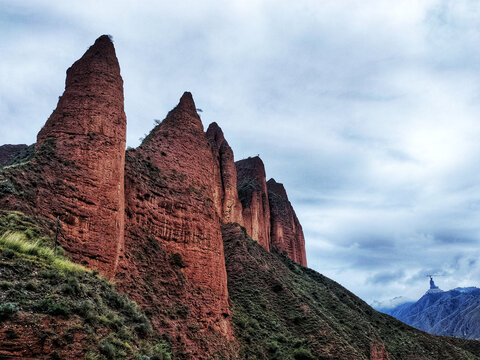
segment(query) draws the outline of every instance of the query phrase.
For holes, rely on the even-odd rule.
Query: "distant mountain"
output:
[[[378,303],[371,304],[377,309],[398,319],[407,324],[419,329],[435,335],[452,336],[468,339],[480,339],[480,289],[475,287],[457,288],[447,291],[443,291],[434,285],[416,302],[405,302],[398,304],[392,308],[377,306]]]
[[[382,301],[373,301],[370,305],[375,309],[382,312],[387,313],[388,313],[388,311],[401,306],[406,306],[414,303],[416,302],[412,300],[402,296],[399,296],[394,298]]]

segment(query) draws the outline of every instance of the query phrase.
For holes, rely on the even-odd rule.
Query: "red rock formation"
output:
[[[152,314],[152,321],[156,329],[170,334],[190,357],[196,359],[226,348],[226,342],[232,339],[225,264],[219,218],[214,200],[214,193],[216,188],[215,175],[218,171],[217,166],[190,93],[185,93],[177,106],[167,116],[145,139],[138,149],[127,151],[126,172],[126,209],[125,258],[121,261],[116,278],[122,291],[126,292]]]
[[[216,174],[216,180],[217,184],[214,195],[214,198],[219,216],[224,223],[235,222],[243,225],[242,206],[238,197],[237,184],[237,173],[235,165],[233,152],[225,138],[223,132],[216,122],[209,124],[206,134],[211,146],[217,164],[218,174]]]
[[[242,204],[244,225],[248,233],[252,238],[260,243],[265,249],[270,250],[271,243],[270,236],[270,211],[267,192],[266,178],[264,164],[258,156],[256,157],[244,159],[236,162],[238,191],[239,197]]]
[[[2,175],[5,183],[9,181],[8,190],[12,193],[0,198],[0,207],[7,209],[19,209],[53,219],[59,215],[63,231],[58,241],[73,260],[97,269],[107,276],[113,276],[123,242],[124,220],[124,166],[126,131],[126,119],[123,102],[123,83],[113,44],[107,35],[97,39],[84,55],[67,70],[66,86],[56,108],[38,135],[33,158],[26,163]]]
[[[390,358],[387,351],[386,352],[385,346],[383,343],[379,342],[372,342],[370,345],[370,355],[369,359],[372,360],[390,360]]]
[[[305,242],[302,228],[300,224],[293,208],[289,200],[283,185],[277,182],[272,178],[267,182],[271,221],[271,244],[282,252],[286,252],[288,257],[303,266],[307,266],[305,248]]]
[[[24,144],[13,145],[11,144],[6,144],[1,146],[0,147],[0,167],[4,165],[11,160],[18,154],[28,146]]]

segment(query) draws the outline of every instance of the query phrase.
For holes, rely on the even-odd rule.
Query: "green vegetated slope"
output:
[[[41,358],[66,359],[171,359],[170,347],[167,340],[159,338],[152,332],[150,323],[134,302],[116,291],[115,286],[88,269],[73,263],[61,255],[62,249],[58,249],[58,255],[54,254],[51,233],[20,213],[0,211],[0,358],[9,356],[25,359]]]
[[[427,334],[410,327],[387,315],[377,312],[356,296],[335,282],[312,270],[298,265],[282,255],[274,252],[269,253],[254,241],[247,237],[244,229],[234,223],[223,226],[229,293],[233,308],[233,319],[236,336],[242,346],[241,357],[247,359],[279,359],[286,360],[331,359],[388,359],[394,360],[455,359],[479,359],[478,342],[460,342]]]

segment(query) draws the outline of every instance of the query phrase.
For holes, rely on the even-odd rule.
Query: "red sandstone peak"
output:
[[[212,145],[216,146],[216,148],[220,148],[226,141],[222,130],[219,125],[215,122],[212,122],[209,126],[206,133],[207,137],[208,138]]]
[[[272,178],[267,182],[270,211],[271,227],[271,244],[282,252],[285,252],[288,257],[301,265],[306,266],[305,240],[302,228],[293,208],[289,200],[283,184],[277,182]]]
[[[224,223],[235,222],[243,225],[242,206],[238,197],[237,184],[237,174],[233,152],[225,138],[222,129],[215,122],[210,124],[207,130],[206,135],[212,149],[212,152],[217,163],[216,169],[216,186],[214,194],[214,198],[217,208],[217,212]]]
[[[187,92],[182,96],[178,105],[168,113],[164,121],[157,125],[137,149],[127,152],[125,179],[126,218],[125,223],[125,256],[120,262],[120,272],[117,276],[119,286],[134,297],[139,303],[156,309],[152,321],[157,328],[174,336],[181,322],[185,329],[193,318],[202,324],[199,334],[216,333],[228,338],[232,336],[223,245],[220,229],[222,189],[218,159],[214,154],[204,131],[191,94]],[[172,299],[177,303],[190,305],[191,310],[188,316],[165,329],[161,314]],[[182,258],[181,282],[167,285],[162,273],[171,266],[171,257]],[[195,342],[188,332],[182,331],[181,340],[189,350],[195,351]],[[152,293],[138,294],[133,290],[136,285],[145,288],[152,288]],[[156,248],[161,248],[167,263],[159,256],[152,256]],[[225,198],[232,197],[230,190]],[[233,167],[233,153],[231,153],[231,162]],[[213,346],[206,352],[213,352]]]
[[[235,162],[238,174],[240,178],[240,174],[245,177],[247,176],[251,178],[255,178],[261,182],[261,180],[266,178],[264,163],[258,155],[254,157],[249,157],[245,159],[239,160]],[[266,186],[266,179],[265,184]]]
[[[255,240],[259,242],[265,249],[270,250],[270,211],[266,181],[265,168],[262,160],[258,156],[240,160],[235,163],[237,172],[237,183],[239,198],[242,204],[243,210],[243,216],[244,224],[248,234]]]
[[[56,136],[52,133],[64,132],[69,134],[84,135],[91,133],[101,133],[106,136],[116,138],[125,136],[125,115],[123,109],[123,81],[120,74],[120,69],[113,44],[107,35],[101,35],[80,59],[75,62],[67,71],[65,91],[59,101],[55,110],[37,136],[37,143],[42,143],[48,136]],[[99,102],[103,106],[98,108]]]
[[[124,169],[126,130],[126,117],[124,111],[123,81],[120,74],[120,69],[113,44],[108,36],[104,35],[97,39],[84,55],[67,70],[66,87],[58,102],[57,107],[38,134],[34,160],[42,164],[42,179],[46,184],[38,184],[39,189],[36,204],[43,214],[54,218],[59,215],[66,235],[61,244],[73,259],[98,269],[107,276],[113,276],[123,244],[124,198]],[[50,186],[55,181],[59,182],[63,186]]]
[[[267,185],[268,191],[276,194],[280,196],[284,199],[288,200],[288,197],[285,189],[282,183],[279,183],[274,180],[276,179],[271,178],[267,183]]]
[[[177,106],[178,109],[182,109],[182,110],[191,112],[196,115],[198,116],[194,100],[192,94],[189,92],[184,92],[184,93],[180,99],[179,103]]]
[[[183,131],[192,131],[202,135],[200,136],[205,137],[203,130],[203,125],[199,116],[196,110],[195,102],[194,102],[192,94],[189,92],[184,92],[177,106],[168,113],[164,121],[155,128],[149,136],[145,139],[144,143],[149,143],[152,139],[156,137],[156,134],[159,129],[165,130],[167,128]]]

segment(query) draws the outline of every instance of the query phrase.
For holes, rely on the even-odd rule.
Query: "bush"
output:
[[[12,287],[12,283],[7,281],[1,281],[0,284],[0,289],[5,290],[7,290]]]
[[[4,320],[7,319],[14,314],[18,312],[18,307],[15,305],[11,303],[7,303],[3,304],[0,304],[0,320]]]
[[[107,339],[105,339],[101,341],[99,349],[101,354],[102,354],[109,359],[113,359],[115,358],[117,354],[117,350],[114,344],[113,344]]]
[[[171,353],[167,345],[163,343],[159,343],[154,347],[152,356],[151,356],[150,360],[171,360],[172,358]]]
[[[295,360],[313,360],[315,359],[310,350],[304,348],[300,348],[295,350],[293,355]]]
[[[51,315],[58,316],[68,317],[70,315],[71,311],[67,303],[63,301],[56,302],[53,298],[45,298],[36,303],[35,307],[38,311],[46,313]]]
[[[171,258],[172,265],[182,268],[186,267],[185,266],[185,265],[182,258],[181,254],[177,253],[174,253]]]

